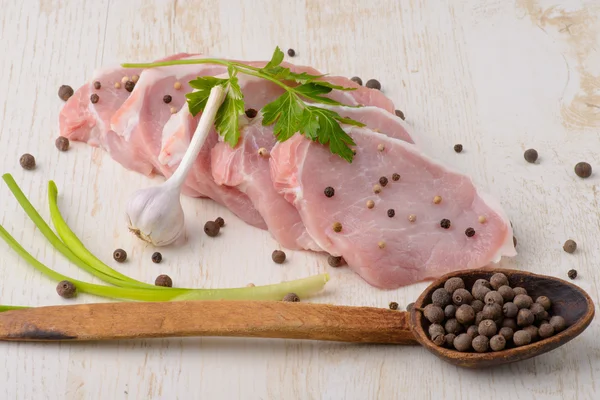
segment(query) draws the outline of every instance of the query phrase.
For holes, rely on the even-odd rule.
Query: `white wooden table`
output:
[[[391,291],[374,290],[347,269],[331,269],[323,256],[288,251],[288,262],[282,266],[271,263],[269,254],[278,247],[268,234],[243,224],[225,209],[207,200],[184,199],[190,239],[181,249],[164,249],[162,265],[150,263],[152,250],[128,234],[123,219],[125,201],[133,190],[154,182],[122,168],[101,151],[77,142],[67,154],[54,149],[61,105],[56,92],[61,83],[79,87],[96,67],[128,61],[149,61],[181,50],[242,59],[267,59],[276,46],[296,49],[297,57],[291,60],[334,74],[380,79],[384,91],[405,113],[428,153],[468,174],[500,200],[515,225],[519,255],[503,265],[565,278],[569,268],[578,269],[577,283],[597,301],[600,295],[600,217],[597,197],[600,170],[600,5],[596,0],[328,1],[205,0],[191,1],[115,1],[3,0],[0,4],[0,172],[10,172],[47,219],[46,183],[55,179],[60,191],[60,205],[70,225],[95,254],[110,263],[113,249],[123,246],[129,253],[130,262],[117,266],[129,275],[151,282],[159,273],[169,273],[177,284],[210,288],[272,283],[327,271],[333,276],[324,293],[310,301],[383,307],[395,300],[403,307],[415,299],[426,283]],[[596,320],[579,338],[554,352],[517,364],[486,371],[463,371],[445,363],[418,347],[356,346],[329,343],[211,338],[128,341],[93,344],[0,344],[0,399],[395,399],[399,398],[432,399],[600,399],[600,323]],[[19,259],[4,243],[0,243],[0,303],[32,306],[69,303],[56,295],[55,284]],[[73,277],[90,280],[47,245],[4,186],[0,184],[0,222],[39,260]],[[204,221],[221,215],[228,224],[219,240],[210,240],[201,232]],[[598,171],[586,181],[574,176],[573,166],[579,161],[589,161]],[[39,167],[33,172],[21,170],[18,157],[27,151],[35,155]],[[531,146],[540,152],[540,160],[536,165],[524,162],[523,151]],[[580,245],[575,255],[563,252],[562,243],[572,237]],[[461,142],[466,150],[457,155],[451,147]],[[104,301],[84,295],[77,302]]]

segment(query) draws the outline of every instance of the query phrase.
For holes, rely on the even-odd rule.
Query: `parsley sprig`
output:
[[[227,96],[217,113],[215,124],[215,129],[232,148],[238,143],[240,135],[239,118],[245,111],[243,94],[239,85],[238,76],[241,73],[271,81],[285,90],[283,94],[273,101],[265,105],[262,110],[263,116],[262,125],[267,126],[274,125],[273,131],[278,141],[282,142],[292,137],[295,133],[299,133],[312,140],[328,146],[331,152],[352,163],[354,154],[350,147],[356,144],[352,138],[344,132],[340,124],[352,125],[361,127],[365,125],[353,119],[343,117],[334,111],[322,108],[317,104],[339,105],[343,104],[324,96],[334,90],[348,91],[356,89],[341,86],[320,80],[324,75],[313,75],[306,73],[294,73],[288,68],[281,66],[285,54],[277,46],[270,61],[262,69],[237,62],[219,59],[174,60],[147,64],[122,64],[128,68],[149,68],[163,66],[190,64],[220,64],[228,67],[228,78],[218,78],[211,76],[199,77],[189,82],[194,91],[186,95],[189,111],[194,116],[204,110],[212,87],[220,85],[227,89]]]

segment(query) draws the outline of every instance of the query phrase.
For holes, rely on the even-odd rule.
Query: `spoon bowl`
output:
[[[411,312],[411,329],[417,341],[433,354],[452,364],[467,368],[479,368],[495,366],[525,360],[550,351],[568,342],[583,332],[590,324],[594,316],[595,310],[593,302],[587,293],[580,288],[564,280],[548,276],[540,275],[524,271],[494,268],[489,270],[485,269],[456,271],[441,277],[430,284],[418,298]],[[523,287],[533,299],[543,295],[548,297],[552,303],[550,315],[558,315],[564,318],[567,325],[566,329],[548,338],[539,340],[528,345],[517,347],[508,347],[502,351],[481,353],[471,352],[463,352],[435,345],[427,333],[430,323],[418,309],[423,308],[432,302],[431,296],[436,289],[443,287],[446,280],[452,277],[461,277],[464,281],[467,288],[471,287],[477,279],[490,279],[492,275],[499,272],[506,275],[511,287]]]

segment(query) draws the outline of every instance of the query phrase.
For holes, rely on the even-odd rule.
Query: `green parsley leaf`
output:
[[[223,136],[225,141],[233,147],[238,143],[240,135],[239,126],[239,116],[244,113],[244,107],[243,94],[238,82],[238,78],[234,75],[227,80],[227,94],[225,99],[218,111],[215,120],[215,126],[218,133]]]
[[[271,59],[260,71],[262,73],[278,80],[292,80],[301,83],[306,83],[324,76],[325,75],[312,75],[305,72],[299,73],[291,72],[289,68],[279,66],[284,60],[284,53],[277,46]]]
[[[227,83],[227,79],[221,79],[210,76],[198,78],[189,82],[190,86],[197,90],[190,93],[186,94],[187,101],[190,112],[194,117],[205,108],[211,89],[216,86],[220,85],[224,85]]]
[[[284,55],[283,50],[282,52],[278,46],[275,49],[271,59],[263,69],[264,70],[268,70],[272,68],[274,68],[280,65],[284,58]]]
[[[357,89],[353,87],[346,87],[338,85],[325,81],[315,81],[311,83],[313,83],[317,85],[337,90],[344,91],[353,91]]]
[[[272,125],[275,121],[274,133],[279,141],[284,141],[290,138],[299,130],[299,126],[303,111],[300,101],[296,94],[288,91],[279,97],[274,101],[264,106],[262,110],[263,116],[262,124],[265,126]]]
[[[331,152],[338,155],[348,162],[352,162],[354,154],[350,146],[356,144],[353,140],[339,125],[338,120],[350,120],[341,117],[335,112],[317,107],[311,106],[306,106],[303,111],[300,129],[300,132],[312,140],[317,141],[324,145],[328,144]],[[359,122],[353,121],[359,124]]]

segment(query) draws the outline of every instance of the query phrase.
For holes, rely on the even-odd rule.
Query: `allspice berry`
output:
[[[462,324],[469,325],[474,321],[475,317],[475,313],[473,309],[470,305],[464,304],[463,303],[456,311],[456,320]]]
[[[72,298],[76,296],[76,289],[75,285],[71,282],[67,280],[62,280],[64,281],[59,282],[56,288],[56,290],[59,295],[60,296],[64,298]]]
[[[441,323],[444,319],[444,312],[441,307],[430,304],[424,308],[424,309],[423,313],[425,317],[426,318],[433,324],[437,324]]]
[[[530,163],[534,163],[537,161],[538,157],[538,152],[534,149],[529,149],[525,151],[524,156],[525,160]]]
[[[526,309],[530,307],[533,302],[533,301],[530,296],[526,295],[518,294],[520,295],[516,295],[512,302],[520,309]]]
[[[453,294],[455,290],[460,289],[464,289],[465,285],[463,279],[459,277],[452,277],[447,280],[444,285],[444,288],[448,293]]]
[[[431,324],[428,329],[429,336],[432,338],[438,335],[444,335],[445,333],[444,327],[442,325],[435,323],[433,324]]]
[[[527,345],[531,343],[531,336],[529,332],[523,330],[519,330],[514,333],[513,337],[513,341],[516,346],[522,346]]]
[[[478,300],[484,301],[485,299],[486,294],[491,291],[491,289],[483,285],[474,285],[471,291],[473,297]]]
[[[502,315],[502,307],[498,304],[495,303],[491,304],[486,304],[484,307],[482,312],[485,319],[497,320],[498,319],[503,316]]]
[[[432,303],[439,306],[443,308],[451,302],[451,297],[449,293],[443,288],[438,288],[433,292],[432,297]]]
[[[58,91],[58,95],[61,100],[66,101],[74,94],[74,91],[71,86],[67,85],[61,85]]]
[[[477,313],[483,310],[485,303],[484,305],[483,301],[475,299],[471,303],[471,305],[475,312]]]
[[[492,287],[489,281],[484,279],[477,279],[473,285],[473,287],[480,286],[484,286],[491,290],[492,288]]]
[[[518,312],[518,308],[515,304],[511,302],[508,302],[503,305],[503,313],[505,317],[510,318],[514,318],[517,316]]]
[[[70,143],[68,138],[61,136],[59,136],[55,141],[55,147],[60,151],[67,151],[69,148]]]
[[[479,353],[482,353],[487,351],[489,347],[489,341],[488,337],[480,335],[479,334],[472,342],[472,346],[475,351]]]
[[[506,327],[510,328],[514,331],[518,330],[518,326],[515,319],[513,318],[504,318],[502,322],[502,327]]]
[[[437,346],[441,346],[445,344],[445,336],[444,334],[440,334],[433,337],[432,338],[433,343],[437,345]]]
[[[28,153],[26,153],[21,156],[19,160],[21,167],[26,170],[31,170],[35,169],[36,163],[34,156]]]
[[[591,176],[592,172],[592,168],[590,164],[586,162],[580,162],[578,163],[577,163],[574,169],[577,176],[583,178],[587,178]]]
[[[484,319],[486,320],[481,321],[479,325],[478,326],[478,331],[479,335],[481,335],[489,337],[496,335],[497,331],[497,325],[494,321],[489,319]]]
[[[445,345],[449,348],[453,348],[454,346],[454,344],[453,343],[456,337],[456,335],[454,334],[446,334],[444,338],[445,338]]]
[[[463,330],[463,326],[459,323],[457,319],[453,318],[447,320],[444,325],[445,331],[446,333],[461,334]]]
[[[450,319],[455,317],[456,310],[456,306],[452,304],[448,304],[444,309],[445,318]]]
[[[521,287],[514,287],[513,290],[515,294],[515,296],[520,294],[527,295],[527,290]]]
[[[481,322],[485,319],[483,311],[476,313],[475,321],[474,324],[478,326]]]
[[[515,295],[514,291],[510,286],[504,285],[500,286],[497,290],[503,298],[505,303],[506,302],[510,302],[514,299]]]
[[[274,250],[272,254],[272,259],[275,263],[280,264],[282,264],[286,259],[286,253],[280,250]]]
[[[546,296],[538,296],[535,302],[542,305],[546,311],[549,311],[551,307],[551,303],[550,299]]]
[[[534,317],[533,313],[528,309],[520,309],[517,315],[517,325],[521,327],[525,327],[530,325],[533,324],[535,318]]]
[[[467,330],[467,334],[472,338],[474,338],[479,335],[478,330],[478,325],[470,325]]]
[[[288,293],[283,297],[282,301],[287,302],[299,302],[300,300],[299,296],[297,294],[293,293]]]
[[[454,339],[454,347],[457,351],[464,352],[468,351],[471,347],[472,340],[473,340],[468,334],[464,333],[459,335]]]
[[[514,332],[512,328],[506,327],[502,327],[499,331],[498,333],[505,338],[506,341],[508,341],[512,340]]]
[[[500,335],[494,335],[490,340],[489,344],[490,348],[494,351],[500,351],[504,349],[506,345],[506,340],[504,336]]]
[[[328,258],[328,264],[332,267],[336,268],[342,265],[343,263],[343,258],[340,256],[331,256],[331,254]]]
[[[470,304],[473,299],[473,296],[465,289],[460,288],[455,290],[452,295],[452,300],[455,305],[459,306],[465,304]]]
[[[540,322],[547,319],[548,318],[548,314],[547,312],[541,304],[537,303],[533,303],[530,307],[530,310],[534,316],[535,320],[535,322]]]
[[[533,325],[531,325],[524,327],[523,330],[529,333],[531,337],[531,341],[534,342],[538,340],[539,336],[538,329],[537,327]]]
[[[215,237],[219,234],[220,228],[219,224],[217,222],[213,221],[207,221],[204,226],[204,233],[210,237]]]
[[[563,250],[568,253],[573,253],[577,249],[577,245],[575,241],[570,239],[566,241],[563,246]]]
[[[539,336],[543,339],[547,338],[553,335],[554,333],[554,327],[549,323],[542,323],[539,328],[538,331]]]
[[[504,304],[504,300],[502,296],[499,292],[495,291],[489,291],[484,298],[485,303],[488,304],[497,304],[501,306]]]
[[[495,273],[490,279],[490,284],[492,288],[496,290],[500,287],[506,285],[508,285],[508,279],[505,274],[501,273]]]
[[[168,275],[162,274],[155,279],[155,286],[170,287],[174,286],[173,285],[173,281]]]
[[[116,249],[113,253],[113,256],[114,260],[121,263],[127,260],[127,254],[125,250],[118,248],[120,249]]]
[[[553,330],[558,333],[566,328],[566,323],[565,319],[561,316],[555,315],[557,316],[552,316],[549,322],[551,326],[555,329]]]

